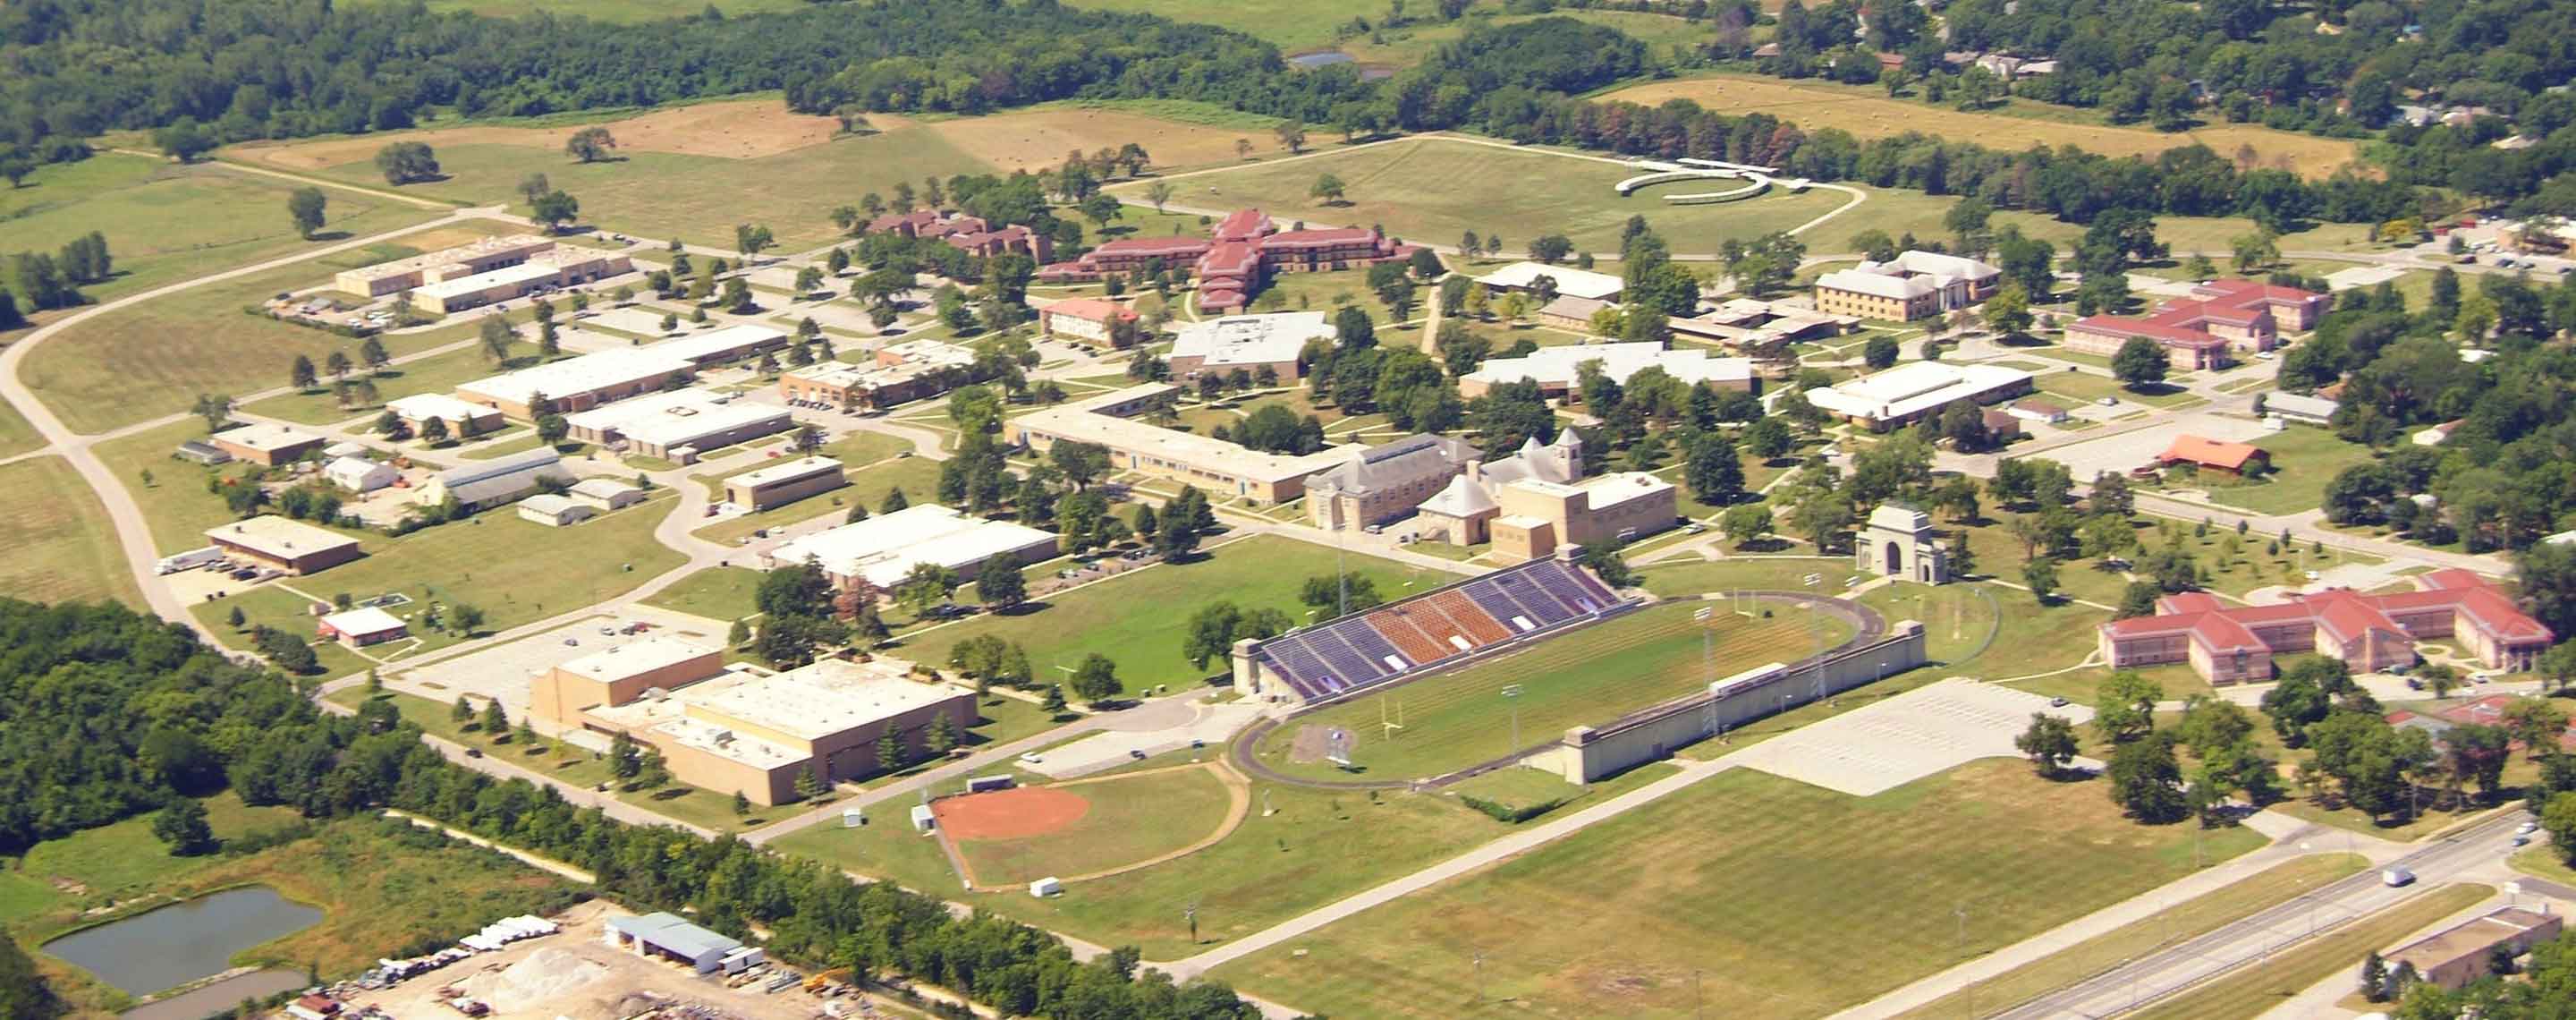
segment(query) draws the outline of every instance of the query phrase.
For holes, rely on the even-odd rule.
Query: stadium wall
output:
[[[1923,665],[1927,661],[1925,627],[1916,620],[1895,622],[1888,637],[1829,653],[1819,661],[1799,662],[1766,682],[1720,699],[1701,693],[1644,709],[1598,727],[1570,727],[1560,744],[1525,759],[1524,764],[1560,774],[1570,782],[1585,784],[1667,756],[1672,750],[1819,699],[1818,675],[1822,676],[1822,696],[1831,696]]]

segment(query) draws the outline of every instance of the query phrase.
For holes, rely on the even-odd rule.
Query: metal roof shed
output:
[[[622,948],[631,948],[639,955],[659,955],[689,963],[699,974],[716,971],[726,956],[743,947],[740,941],[697,926],[667,912],[610,919],[604,927],[610,944]]]

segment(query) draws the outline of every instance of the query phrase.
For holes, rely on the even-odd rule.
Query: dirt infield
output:
[[[1066,829],[1082,819],[1090,811],[1090,802],[1079,795],[1048,787],[1019,787],[1013,789],[939,799],[932,804],[940,830],[948,839],[961,841],[1023,839],[1047,835]]]
[[[2327,176],[2356,159],[2354,143],[2244,125],[2213,124],[2191,132],[2167,133],[2140,128],[2067,123],[1996,113],[1972,113],[1834,87],[1736,75],[1722,75],[1655,82],[1615,91],[1601,98],[1653,106],[1674,98],[1687,98],[1710,110],[1728,113],[1766,112],[1810,129],[1837,127],[1865,141],[1912,131],[1977,142],[2002,151],[2018,151],[2039,144],[2074,146],[2109,156],[2150,155],[2199,142],[2232,159],[2240,146],[2251,146],[2264,166],[2284,166],[2312,179]]]
[[[776,99],[724,101],[672,107],[606,123],[621,150],[742,159],[770,156],[830,141],[839,126],[835,118],[791,113]],[[235,155],[283,169],[309,171],[369,159],[384,145],[397,141],[421,141],[436,147],[493,144],[559,150],[577,126],[547,128],[475,126],[411,131],[283,145],[253,145],[233,149]]]
[[[1173,121],[1116,110],[1059,108],[982,116],[957,118],[921,124],[972,156],[995,165],[1003,172],[1059,166],[1071,151],[1090,153],[1132,142],[1144,147],[1158,166],[1177,167],[1234,161],[1237,138],[1253,137],[1257,145],[1268,143],[1262,132],[1219,128]],[[881,128],[891,128],[896,118],[871,118]]]

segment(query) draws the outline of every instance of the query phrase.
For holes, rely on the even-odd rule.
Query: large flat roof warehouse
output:
[[[2033,378],[2029,372],[1989,365],[1957,365],[1941,362],[1914,362],[1827,388],[1810,389],[1804,394],[1814,406],[1841,415],[1879,420],[1898,418],[1933,409],[1959,399],[1977,400],[1989,394],[2027,384]]]
[[[553,248],[554,240],[532,234],[519,234],[486,238],[467,244],[354,269],[342,271],[337,277],[342,281],[365,282],[453,267],[465,270],[478,261],[499,257],[513,257]],[[362,293],[365,288],[343,288]]]
[[[691,372],[697,365],[686,357],[662,351],[661,345],[640,348],[612,349],[459,384],[456,391],[522,405],[529,404],[538,393],[553,397],[584,393]]]
[[[1252,450],[1234,443],[1197,434],[1179,432],[1103,411],[1153,396],[1155,391],[1177,392],[1177,388],[1166,384],[1142,384],[1013,418],[1007,424],[1023,442],[1032,431],[1056,440],[1090,442],[1109,446],[1114,453],[1275,484],[1302,478],[1346,462],[1353,452],[1346,447],[1336,447],[1297,457]]]
[[[762,347],[784,345],[788,335],[778,330],[756,325],[735,325],[677,338],[650,345],[642,349],[666,356],[680,358],[698,364],[729,360]]]
[[[733,399],[699,387],[648,394],[565,416],[565,422],[576,432],[605,436],[612,433],[644,446],[667,449],[687,445],[700,438],[745,429],[772,420],[782,430],[790,424],[791,413],[784,408]]]
[[[319,441],[322,437],[318,434],[275,424],[257,423],[244,425],[213,434],[213,439],[263,453],[269,453],[293,446]]]
[[[695,713],[701,710],[794,739],[812,741],[866,726],[897,715],[946,702],[958,696],[958,688],[910,680],[911,664],[897,660],[877,660],[864,663],[828,658],[788,672],[764,676],[738,671],[687,687],[673,695]]]
[[[558,665],[557,669],[602,682],[609,682],[681,664],[714,653],[714,649],[670,637],[654,635],[578,657]]]
[[[447,298],[482,291],[492,287],[513,285],[552,277],[562,269],[555,262],[532,257],[529,261],[476,274],[427,283],[415,289],[415,296],[435,308]]]
[[[277,515],[265,515],[209,528],[204,532],[210,539],[283,561],[312,555],[318,551],[355,546],[358,540],[323,528]]]
[[[1705,351],[1694,349],[1669,350],[1661,342],[1640,342],[1544,347],[1524,357],[1489,359],[1464,378],[1495,385],[1526,379],[1551,388],[1571,386],[1583,364],[1599,361],[1602,373],[1612,381],[1624,383],[1632,374],[1649,366],[1659,367],[1684,384],[1745,383],[1754,376],[1754,362],[1747,358],[1712,357]]]
[[[1556,266],[1535,262],[1523,261],[1503,267],[1476,279],[1491,289],[1527,290],[1533,287],[1538,276],[1548,276],[1555,282],[1555,294],[1597,300],[1613,300],[1623,292],[1625,282],[1618,276],[1564,266]]]
[[[1202,357],[1201,369],[1240,365],[1255,365],[1293,362],[1308,340],[1335,336],[1323,312],[1302,311],[1225,317],[1182,325],[1169,355],[1172,359]]]
[[[782,544],[764,556],[772,567],[816,560],[828,574],[863,579],[880,588],[892,588],[919,563],[934,563],[951,571],[984,562],[997,555],[1020,552],[1057,542],[1056,534],[1020,524],[976,518],[939,504],[917,504],[896,512],[829,529]]]
[[[809,456],[770,465],[759,469],[728,477],[723,481],[730,486],[759,487],[840,470],[843,466],[839,460],[830,457]]]

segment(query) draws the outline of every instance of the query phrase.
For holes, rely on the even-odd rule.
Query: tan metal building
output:
[[[758,511],[794,502],[849,485],[842,462],[829,457],[809,456],[779,463],[727,478],[724,483],[726,501]]]
[[[359,558],[361,552],[359,540],[309,524],[276,515],[264,515],[207,529],[205,536],[228,554],[298,575],[309,574]]]

